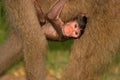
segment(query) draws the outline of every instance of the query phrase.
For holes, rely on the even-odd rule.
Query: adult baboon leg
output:
[[[16,30],[17,34],[19,34],[21,37],[21,39],[23,46],[22,50],[23,49],[25,65],[26,70],[27,74],[27,79],[30,80],[45,80],[45,71],[44,67],[45,69],[44,63],[45,59],[44,61],[44,54],[46,50],[46,41],[45,36],[41,33],[41,29],[36,15],[35,16],[35,11],[34,6],[31,0],[4,0],[5,5],[5,9],[7,17],[7,20],[10,26],[11,27]]]
[[[4,42],[5,43],[0,46],[0,56],[1,54],[0,59],[0,74],[10,66],[10,64],[14,63],[18,57],[20,57],[21,54],[19,54],[22,48],[21,40],[14,34],[10,35],[10,37]]]
[[[86,30],[84,34],[81,38],[82,39],[75,40],[73,45],[72,48],[70,60],[68,65],[66,69],[65,75],[63,80],[97,80],[98,76],[101,76],[104,72],[108,65],[116,54],[116,53],[120,46],[120,14],[116,13],[120,11],[120,5],[118,4],[120,1],[116,0],[100,0],[102,1],[94,0],[86,0],[80,3],[84,5],[83,9],[85,9],[88,13],[88,23],[86,27]]]

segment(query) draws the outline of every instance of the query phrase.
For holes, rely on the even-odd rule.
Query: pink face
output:
[[[71,21],[67,23],[66,23],[62,29],[63,35],[66,36],[75,38],[79,37],[80,33],[80,28],[77,22],[78,21]]]

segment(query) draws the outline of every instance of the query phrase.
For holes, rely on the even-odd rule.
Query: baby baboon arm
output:
[[[62,34],[61,27],[64,23],[63,22],[59,17],[59,16],[66,1],[67,0],[61,0],[57,1],[55,5],[51,8],[46,17],[48,21],[46,24],[45,22],[44,25],[41,26],[45,28],[42,28],[45,30],[41,30],[44,32],[42,33],[46,33],[45,34],[48,39],[55,40],[60,40],[61,39],[63,35]],[[38,16],[40,24],[41,22],[41,18],[44,17],[43,19],[45,20],[45,18],[41,8],[40,5],[39,5],[37,0],[34,0],[34,5],[36,9],[36,11],[39,16]],[[51,24],[48,23],[49,21]],[[58,36],[59,34],[59,38]]]
[[[47,15],[47,19],[53,26],[59,36],[59,40],[61,40],[63,38],[62,29],[61,29],[63,24],[65,23],[60,19],[60,17],[59,16],[65,4],[65,2],[68,0],[60,0],[56,2],[54,6],[53,4],[53,6],[50,10]]]
[[[65,4],[65,2],[68,0],[60,0],[58,1],[54,4],[50,10],[47,15],[48,19],[54,24],[55,24],[60,27],[60,26],[64,24],[64,23],[59,16],[60,16],[60,14]],[[56,27],[55,25],[54,27]]]
[[[46,21],[45,15],[44,14],[38,2],[38,0],[33,0],[33,1],[36,11],[38,18],[39,21],[41,25],[44,25]]]

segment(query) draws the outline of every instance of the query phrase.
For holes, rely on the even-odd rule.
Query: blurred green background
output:
[[[48,50],[46,56],[46,63],[47,67],[46,72],[48,76],[53,76],[57,78],[57,79],[61,79],[63,72],[64,69],[69,59],[71,45],[72,45],[73,40],[67,40],[69,41],[62,42],[48,41],[48,48],[47,46]],[[103,73],[103,75],[100,80],[120,80],[120,54],[119,54],[120,52],[118,52],[117,56],[114,58],[113,62],[110,62],[112,63],[107,66],[110,66],[106,72],[107,73]],[[0,1],[0,44],[2,44],[5,40],[9,34],[7,24],[6,26],[5,19],[5,15],[4,17],[5,13],[4,15],[3,5],[1,1],[1,0]],[[6,73],[7,74],[14,74],[15,76],[24,75],[25,75],[23,64],[23,57],[19,62],[18,61],[16,66],[16,64],[9,69]]]

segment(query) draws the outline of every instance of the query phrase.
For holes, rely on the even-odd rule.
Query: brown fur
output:
[[[70,60],[65,72],[64,80],[95,80],[106,67],[106,63],[107,65],[112,59],[113,55],[114,57],[118,49],[120,44],[120,18],[119,20],[120,14],[120,4],[119,6],[120,1],[118,0],[68,0],[63,10],[62,15],[61,14],[62,19],[67,20],[69,19],[78,13],[83,12],[87,13],[88,18],[88,22],[86,30],[83,36],[79,39],[75,40],[73,45],[72,48]],[[27,0],[25,0],[22,4],[23,0],[17,1],[10,0],[6,0],[6,9],[9,14],[8,13],[8,17],[10,25],[11,26],[16,30],[16,32],[20,33],[22,44],[23,42],[23,51],[25,54],[26,68],[28,72],[29,70],[28,74],[29,80],[39,80],[39,79],[43,80],[44,75],[41,73],[44,73],[44,66],[41,64],[44,64],[43,58],[44,58],[42,53],[44,53],[45,41],[44,37],[40,32],[38,26],[39,28],[38,22],[34,14],[34,12],[32,4]],[[47,13],[48,9],[53,3],[56,0],[40,0],[40,3],[44,12]],[[23,12],[27,12],[28,10],[28,13],[21,13]],[[28,5],[27,8],[24,4]],[[19,14],[19,15],[16,14],[20,13]],[[41,61],[41,63],[38,62]],[[26,24],[29,23],[31,24]],[[30,27],[33,26],[35,27]],[[38,55],[39,52],[39,57]]]
[[[70,60],[65,73],[64,80],[97,80],[98,76],[100,76],[107,66],[111,61],[113,57],[115,57],[117,51],[120,47],[120,10],[120,4],[119,6],[120,1],[116,0],[81,0],[79,5],[83,5],[79,8],[81,8],[82,12],[86,12],[88,16],[88,21],[87,28],[84,34],[81,39],[75,40],[73,45],[72,47]]]
[[[4,44],[0,46],[0,56],[1,54],[0,59],[0,73],[2,73],[5,69],[9,67],[10,64],[15,62],[21,54],[19,54],[21,51],[22,45],[20,40],[15,34],[11,34],[13,35],[9,35],[11,36],[6,40]]]
[[[44,61],[44,54],[46,50],[45,51],[46,47],[45,48],[46,44],[46,41],[44,36],[41,32],[40,26],[37,18],[35,14],[34,6],[33,5],[31,0],[4,0],[4,2],[6,14],[7,21],[9,25],[14,31],[15,33],[16,31],[17,38],[18,36],[21,40],[22,46],[22,50],[24,54],[25,65],[26,69],[27,75],[28,80],[44,80],[45,76],[45,72],[44,67],[45,69],[44,63],[45,59]],[[15,46],[17,44],[16,42]],[[0,53],[1,55],[3,54],[1,53]],[[21,48],[18,50],[19,51]],[[10,46],[9,48],[11,48]]]

